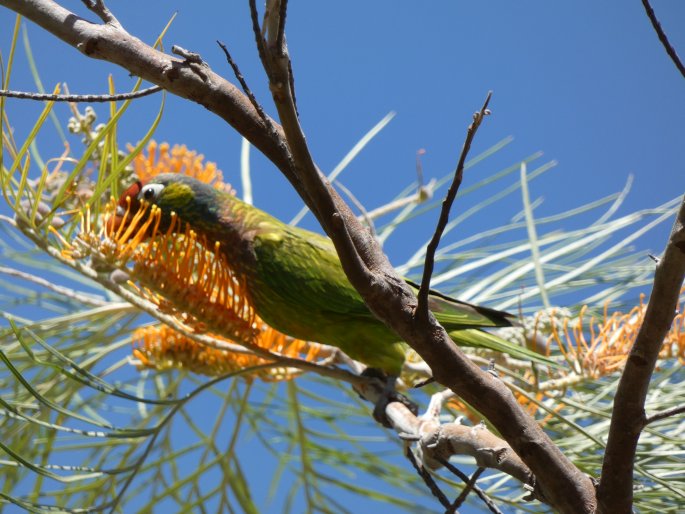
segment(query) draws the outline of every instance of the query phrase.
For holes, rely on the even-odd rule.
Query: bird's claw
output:
[[[397,402],[402,404],[416,416],[418,413],[418,405],[411,401],[409,398],[395,390],[395,381],[396,377],[388,376],[376,369],[372,368],[367,368],[361,375],[382,379],[385,383],[383,390],[378,399],[374,407],[373,414],[373,418],[379,423],[387,428],[392,428],[392,424],[388,418],[386,412],[386,408],[390,403]]]

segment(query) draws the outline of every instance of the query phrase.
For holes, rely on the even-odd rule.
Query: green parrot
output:
[[[161,174],[144,183],[138,182],[129,187],[119,201],[117,224],[124,223],[126,197],[130,199],[129,217],[137,210],[142,200],[158,206],[166,217],[173,211],[194,230],[211,241],[219,241],[221,250],[234,272],[242,278],[255,311],[270,326],[292,337],[338,347],[352,358],[392,376],[398,376],[405,360],[406,344],[370,312],[360,295],[346,277],[332,241],[327,237],[301,228],[290,226],[229,194],[188,176],[177,174]],[[456,344],[504,352],[514,357],[544,364],[554,364],[549,359],[523,347],[508,342],[479,328],[513,326],[514,317],[507,313],[462,302],[431,290],[428,306]],[[417,291],[416,283],[407,282]]]

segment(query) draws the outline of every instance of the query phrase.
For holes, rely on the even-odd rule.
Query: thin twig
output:
[[[92,103],[129,100],[151,95],[164,89],[159,86],[153,86],[142,90],[133,92],[116,94],[89,95],[67,94],[51,94],[27,92],[10,90],[0,90],[0,97],[7,97],[21,99],[26,99],[40,101],[66,102],[77,103]]]
[[[466,484],[460,495],[456,498],[448,512],[451,514],[455,513],[457,510],[464,502],[467,498],[469,494],[473,489],[475,485],[477,480],[480,476],[486,469],[480,466],[474,473]]]
[[[685,406],[680,406],[673,408],[664,410],[646,418],[644,422],[644,426],[663,419],[680,414],[685,413]]]
[[[446,459],[439,457],[436,459],[445,467],[459,478],[465,483],[468,483],[470,479],[469,477]]]
[[[405,454],[407,458],[425,483],[433,495],[438,499],[442,506],[448,509],[451,507],[451,503],[444,493],[442,492],[430,473],[422,466],[417,461],[411,448],[407,446]]]
[[[233,59],[226,45],[217,39],[217,43],[223,51],[227,60],[233,71],[243,90],[262,120],[272,136],[278,138],[277,132],[270,118],[265,113],[262,107],[249,87],[237,64]]]
[[[664,340],[671,326],[677,310],[681,289],[685,274],[685,198],[676,216],[670,237],[654,275],[654,283],[643,321],[627,360],[616,391],[597,497],[600,512],[631,512],[633,505],[633,475],[637,445],[646,421],[644,407],[652,375]]]
[[[434,188],[436,183],[436,179],[432,179],[427,186],[421,186],[419,190],[413,195],[398,199],[390,202],[382,206],[368,212],[368,217],[371,219],[375,219],[412,204],[420,204],[428,199],[432,198]]]
[[[268,77],[270,75],[268,61],[266,55],[265,43],[264,40],[259,23],[258,12],[255,0],[249,0],[249,4],[252,24],[253,31],[260,59]]]
[[[172,53],[181,57],[190,64],[196,64],[200,65],[205,64],[205,62],[199,53],[190,51],[178,45],[174,45],[170,48]]]
[[[82,2],[87,8],[98,16],[101,20],[110,25],[118,29],[123,30],[123,26],[106,6],[103,0],[82,0]]]
[[[655,13],[648,0],[642,0],[643,5],[652,25],[667,53],[683,77],[685,77],[685,66],[680,59],[674,48],[669,41],[660,23],[656,17]]]
[[[502,514],[501,510],[497,506],[494,502],[481,488],[474,484],[472,487],[473,490],[490,510],[493,514]],[[437,460],[446,468],[457,476],[463,481],[468,484],[470,480],[470,478],[455,466],[451,464],[448,460],[441,458]]]
[[[490,113],[487,108],[493,92],[489,92],[480,111],[474,113],[473,121],[468,127],[466,137],[454,175],[452,183],[442,204],[441,212],[435,232],[427,247],[423,275],[418,297],[418,303],[415,316],[421,319],[428,319],[428,295],[430,287],[430,282],[434,266],[435,253],[439,244],[441,237],[448,222],[451,208],[462,181],[465,161],[476,133],[485,116]]]
[[[528,414],[524,412],[501,381],[484,379],[485,375],[453,344],[432,318],[422,324],[413,315],[416,296],[394,270],[380,249],[335,192],[328,189],[309,153],[287,91],[277,99],[277,107],[288,138],[287,147],[269,136],[262,121],[242,93],[225,79],[209,71],[209,83],[198,80],[195,74],[174,66],[176,62],[128,34],[88,22],[50,0],[0,0],[0,4],[33,21],[87,56],[112,62],[180,96],[201,104],[241,132],[281,170],[334,239],[348,276],[377,316],[392,327],[419,352],[434,370],[436,378],[478,409],[495,425],[516,450],[522,452],[533,472],[540,475],[541,486],[548,495],[550,505],[567,514],[591,512],[595,490],[589,479],[574,466]],[[275,93],[284,93],[277,86],[288,83],[288,73],[279,68],[267,73],[277,79],[270,84]],[[281,65],[276,59],[265,63],[272,68]],[[263,47],[263,38],[257,44]],[[252,0],[251,10],[256,11]]]
[[[279,11],[279,16],[278,29],[276,41],[276,46],[277,50],[281,56],[285,56],[285,44],[284,39],[285,29],[285,25],[287,13],[288,0],[280,0]]]
[[[295,81],[292,66],[292,61],[289,56],[285,39],[285,27],[287,15],[288,0],[279,0],[279,12],[278,25],[275,43],[276,47],[276,55],[287,60],[287,68],[288,82],[290,89],[290,93],[296,113],[299,117],[299,111],[297,105],[297,99],[295,89]]]

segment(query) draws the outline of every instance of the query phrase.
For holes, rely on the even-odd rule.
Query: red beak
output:
[[[106,222],[107,233],[112,234],[116,233],[122,225],[126,225],[138,211],[141,205],[138,199],[138,194],[142,189],[143,185],[141,181],[137,181],[130,186],[120,197],[117,206],[116,211]]]

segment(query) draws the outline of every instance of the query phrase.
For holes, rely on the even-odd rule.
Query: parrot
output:
[[[261,319],[275,329],[291,337],[337,347],[353,359],[390,376],[399,376],[405,361],[407,346],[392,330],[374,316],[346,276],[332,241],[326,236],[285,223],[228,193],[189,176],[177,173],[164,173],[132,184],[119,199],[114,225],[126,223],[125,215],[131,217],[145,203],[157,206],[168,221],[172,211],[197,233],[206,237],[208,241],[217,242],[228,264],[245,285],[249,301]],[[455,344],[504,352],[513,357],[547,365],[555,365],[552,360],[533,351],[502,339],[481,329],[513,326],[517,323],[511,314],[490,308],[470,304],[430,290],[428,306]],[[419,287],[411,281],[406,281],[416,294]]]

